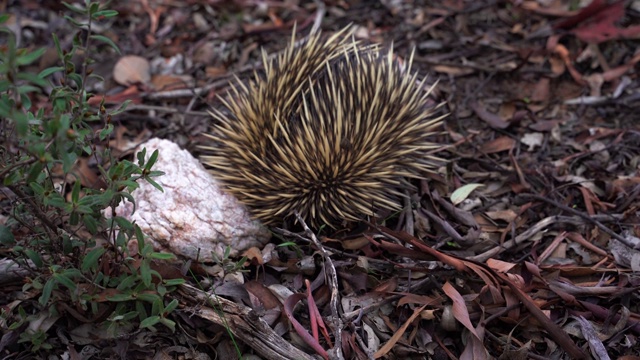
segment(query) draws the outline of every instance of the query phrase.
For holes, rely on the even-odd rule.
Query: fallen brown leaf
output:
[[[391,350],[404,334],[411,323],[419,316],[426,306],[427,305],[414,309],[413,313],[403,324],[400,328],[396,330],[390,339],[373,355],[375,359],[381,358],[387,354]]]
[[[121,57],[115,65],[113,71],[113,77],[116,82],[122,85],[127,86],[135,84],[146,84],[150,82],[151,78],[149,62],[143,57],[131,55]]]
[[[516,142],[513,138],[506,136],[502,136],[495,139],[485,143],[480,146],[480,150],[484,153],[489,154],[496,153],[509,150],[515,146]]]

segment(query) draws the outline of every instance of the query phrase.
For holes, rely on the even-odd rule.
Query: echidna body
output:
[[[373,46],[364,46],[351,39],[346,29],[322,41],[319,33],[312,34],[303,44],[296,46],[293,37],[288,48],[274,60],[269,60],[263,52],[264,74],[258,75],[248,84],[235,86],[228,99],[222,101],[229,111],[216,111],[212,114],[217,122],[209,136],[213,141],[213,145],[204,147],[207,153],[203,160],[217,178],[250,209],[253,215],[268,225],[280,222],[297,211],[314,226],[324,223],[332,226],[341,220],[356,221],[381,209],[399,210],[402,190],[409,185],[405,178],[417,178],[433,171],[440,161],[430,154],[438,145],[428,140],[442,120],[434,117],[427,103],[428,93],[410,72],[411,60],[405,69],[395,60],[391,51],[383,52]]]

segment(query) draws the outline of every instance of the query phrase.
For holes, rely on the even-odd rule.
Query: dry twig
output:
[[[210,304],[210,307],[204,306],[199,307],[189,306],[184,308],[185,312],[194,314],[216,324],[227,328],[236,337],[245,343],[265,358],[276,360],[288,360],[292,359],[313,360],[314,358],[292,345],[275,332],[257,313],[250,308],[215,295],[211,295],[188,284],[180,285],[180,293],[187,299],[191,299],[191,303],[201,303]]]
[[[330,306],[332,314],[332,318],[331,322],[334,328],[335,345],[329,352],[332,359],[344,359],[342,352],[342,321],[338,309],[339,298],[337,274],[336,270],[329,253],[322,245],[316,236],[303,220],[297,211],[295,215],[300,223],[303,225],[305,232],[319,250],[323,256],[325,263],[324,267],[327,272],[327,282],[331,290],[331,295]]]

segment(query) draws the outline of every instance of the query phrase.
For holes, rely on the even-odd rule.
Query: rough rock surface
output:
[[[228,244],[231,248],[231,255],[236,255],[253,246],[262,247],[270,238],[270,232],[257,221],[252,220],[246,208],[231,195],[224,192],[216,181],[188,151],[180,149],[176,144],[166,140],[152,139],[139,148],[147,148],[147,159],[157,148],[159,152],[158,159],[152,170],[164,171],[165,175],[153,179],[163,187],[164,192],[161,192],[145,181],[139,181],[140,187],[131,194],[136,199],[136,211],[132,215],[133,205],[128,202],[120,205],[116,210],[117,214],[136,222],[147,236],[156,250],[173,253],[180,256],[207,262],[212,260],[212,251],[221,256]],[[130,249],[138,248],[136,244],[130,244]]]

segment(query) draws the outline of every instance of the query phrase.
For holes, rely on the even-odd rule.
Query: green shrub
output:
[[[178,304],[167,296],[183,279],[164,279],[152,267],[153,262],[173,259],[174,255],[154,252],[137,225],[115,214],[112,209],[125,200],[136,203],[130,193],[137,188],[140,181],[146,181],[163,191],[153,178],[162,174],[152,168],[158,156],[157,150],[145,162],[145,151],[139,152],[136,163],[115,157],[108,144],[114,130],[111,117],[125,110],[126,103],[114,109],[107,109],[103,101],[97,106],[88,100],[95,96],[87,91],[87,81],[93,78],[103,80],[92,72],[92,53],[101,50],[120,52],[109,38],[92,33],[92,24],[117,16],[117,11],[107,9],[99,3],[86,0],[83,7],[65,3],[69,15],[65,17],[76,30],[70,49],[63,49],[54,33],[53,40],[61,66],[48,68],[36,74],[32,66],[43,54],[45,49],[33,50],[19,47],[14,34],[2,25],[8,20],[8,15],[0,15],[0,33],[6,45],[0,49],[0,182],[12,197],[12,214],[6,225],[0,225],[0,244],[13,260],[29,270],[31,275],[22,290],[39,292],[38,310],[56,311],[52,305],[59,301],[70,302],[88,318],[98,313],[106,301],[118,303],[107,321],[111,330],[138,320],[138,326],[153,329],[159,322],[173,331],[175,324],[167,316]],[[82,184],[75,167],[79,158],[93,157],[98,164],[103,187],[98,189]],[[14,331],[24,324],[35,320],[37,314],[28,314],[22,307],[10,312],[3,312],[0,325]],[[20,342],[28,343],[33,351],[49,348],[46,331],[22,332]],[[134,238],[138,243],[138,255],[128,254],[127,246]],[[82,64],[77,67],[71,58],[82,57]],[[37,108],[35,100],[46,105]]]

